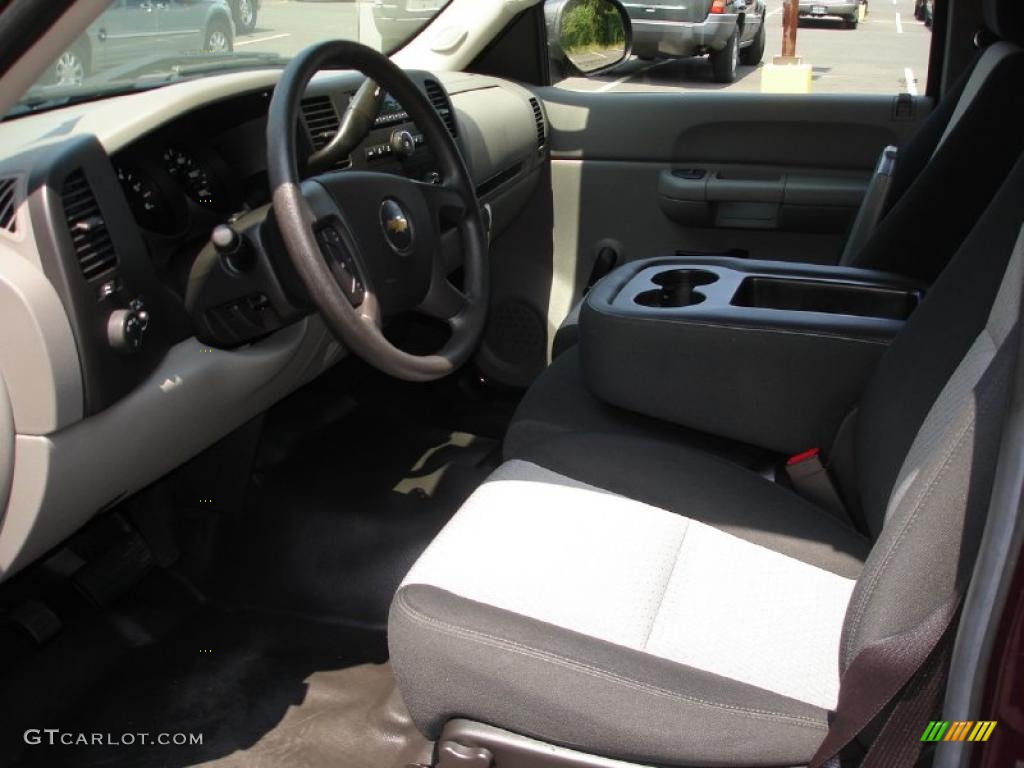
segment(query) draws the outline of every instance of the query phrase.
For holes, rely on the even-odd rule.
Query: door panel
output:
[[[94,69],[119,65],[137,60],[151,54],[154,43],[158,37],[154,3],[150,0],[121,0],[101,15],[96,23],[98,39],[95,49]]]
[[[207,3],[181,0],[161,0],[157,15],[159,28],[167,43],[176,50],[193,50],[198,53],[204,42],[204,25],[209,8]]]
[[[550,187],[540,193],[550,196],[550,222],[534,212],[493,245],[493,303],[498,314],[508,305],[545,319],[549,349],[555,331],[584,292],[600,253],[613,249],[620,262],[680,252],[732,253],[758,259],[837,263],[849,227],[881,150],[889,144],[901,145],[930,110],[930,100],[916,99],[911,120],[903,109],[897,114],[895,97],[883,96],[637,93],[588,93],[549,88],[540,90],[549,124],[551,154]],[[510,383],[524,384],[540,371],[534,356],[532,364],[516,367],[507,362],[485,373]],[[484,345],[516,346],[493,335]],[[550,232],[550,247],[537,247],[538,239]],[[528,232],[533,248],[520,247]]]

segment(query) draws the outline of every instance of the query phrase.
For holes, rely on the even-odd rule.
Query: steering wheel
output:
[[[388,58],[363,45],[348,41],[329,41],[307,48],[287,65],[272,96],[267,127],[268,167],[274,215],[287,252],[312,301],[333,333],[351,351],[381,371],[408,381],[431,381],[453,372],[470,357],[483,331],[488,299],[488,239],[472,179],[454,140],[436,110],[410,78]],[[349,170],[324,173],[303,182],[299,175],[296,142],[301,102],[311,77],[324,67],[358,70],[399,101],[434,152],[442,180],[438,185],[389,174]],[[441,350],[431,355],[413,355],[398,348],[383,336],[383,318],[412,310],[447,323],[452,334]],[[457,228],[462,243],[464,280],[461,291],[449,282],[441,248],[441,234],[445,227]],[[352,110],[367,100],[356,95],[341,122],[344,128],[352,122]]]

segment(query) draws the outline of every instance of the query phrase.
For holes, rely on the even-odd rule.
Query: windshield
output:
[[[446,0],[114,0],[75,42],[52,62],[45,75],[28,91],[11,114],[27,112],[224,71],[284,65],[293,56],[309,45],[328,39],[356,40],[388,54],[408,42],[445,7]]]

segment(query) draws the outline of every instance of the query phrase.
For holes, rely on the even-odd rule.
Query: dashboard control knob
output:
[[[134,353],[141,348],[145,334],[148,328],[150,319],[148,311],[139,307],[138,309],[119,309],[112,312],[108,318],[107,327],[107,334],[109,343],[115,350],[125,353]]]
[[[245,240],[232,227],[223,224],[215,227],[211,236],[211,242],[225,265],[232,271],[246,271],[252,264],[252,255]]]
[[[410,131],[406,130],[395,130],[391,135],[389,142],[393,154],[402,159],[406,159],[410,157],[414,154],[416,147],[415,139]]]

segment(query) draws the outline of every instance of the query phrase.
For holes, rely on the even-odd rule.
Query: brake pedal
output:
[[[90,560],[73,575],[71,580],[80,591],[97,605],[103,607],[107,606],[144,578],[155,566],[155,561],[149,548],[140,535],[134,531],[128,531],[125,536],[113,544],[101,554]]]
[[[63,622],[46,604],[38,600],[30,599],[15,606],[7,615],[7,620],[25,633],[38,645],[42,645],[57,635],[63,628]]]

